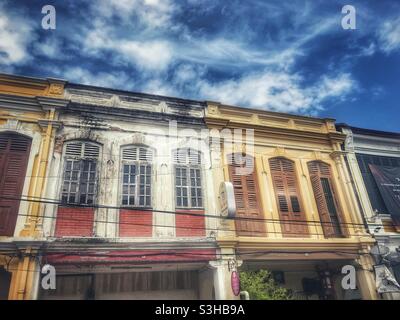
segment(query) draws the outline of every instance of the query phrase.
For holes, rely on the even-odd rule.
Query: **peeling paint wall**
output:
[[[127,94],[105,93],[100,90],[82,90],[67,87],[65,97],[71,100],[69,107],[60,115],[61,129],[57,131],[55,145],[50,168],[50,177],[46,192],[47,198],[60,199],[64,163],[63,154],[66,142],[77,139],[94,141],[101,145],[101,153],[99,162],[97,203],[108,206],[121,206],[121,148],[128,145],[146,145],[154,150],[154,163],[152,167],[152,209],[164,211],[175,211],[175,188],[174,165],[172,159],[173,151],[177,148],[201,148],[203,165],[202,175],[204,207],[205,214],[217,214],[215,203],[215,192],[213,188],[212,175],[209,169],[210,159],[205,125],[203,121],[204,108],[201,104],[190,101],[172,101],[162,97]],[[95,212],[95,220],[107,221],[95,223],[95,235],[99,237],[118,238],[119,209],[97,208]],[[153,228],[153,238],[175,238],[175,214],[154,212],[152,218]],[[44,230],[46,236],[54,236],[56,219],[45,219]],[[58,207],[54,205],[46,205],[46,216],[56,216]],[[170,121],[177,121],[177,134],[169,128]],[[215,227],[215,219],[206,219],[206,225],[210,228]],[[204,236],[210,236],[210,230]],[[177,140],[176,134],[182,136]],[[124,238],[120,241],[130,241]],[[168,228],[162,226],[173,226]]]

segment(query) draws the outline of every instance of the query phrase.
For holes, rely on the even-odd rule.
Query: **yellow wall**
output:
[[[24,195],[41,197],[46,181],[46,176],[50,155],[50,148],[54,138],[54,131],[53,122],[58,119],[56,108],[41,105],[38,101],[35,106],[36,97],[45,97],[55,99],[61,99],[64,95],[64,81],[53,79],[40,79],[0,74],[0,95],[6,95],[13,99],[17,106],[19,100],[28,98],[29,103],[33,103],[30,111],[24,108],[2,106],[0,112],[0,132],[13,132],[27,135],[32,138],[32,142],[24,186]],[[32,257],[16,258],[10,259],[14,252],[9,255],[0,256],[0,265],[12,272],[12,277],[9,295],[9,299],[32,299],[34,295],[34,287],[37,283],[39,266],[36,259]],[[33,238],[40,239],[42,235],[40,212],[41,207],[39,203],[25,203],[29,217],[21,217],[17,220],[22,221],[21,233],[17,234],[20,242],[25,238],[29,239]],[[36,251],[27,242],[26,246],[22,243],[19,254],[25,255],[29,253],[34,256]],[[10,241],[0,237],[0,247],[3,240]],[[10,121],[15,124],[9,126]]]
[[[371,259],[369,251],[375,240],[366,232],[347,168],[341,146],[345,139],[345,135],[336,131],[334,119],[322,119],[228,106],[213,102],[208,102],[205,120],[209,129],[221,130],[226,129],[254,129],[254,151],[246,153],[255,157],[255,168],[258,181],[262,212],[265,221],[266,231],[265,236],[237,236],[235,231],[220,231],[217,239],[219,247],[236,251],[242,259],[256,259],[265,263],[278,260],[285,263],[292,264],[300,260],[310,260],[323,262],[337,260],[357,261],[361,268],[357,273],[363,299],[378,299],[375,286]],[[306,220],[316,221],[318,223],[309,224],[309,236],[301,238],[284,237],[281,231],[279,216],[269,165],[269,159],[274,157],[285,157],[294,162],[301,196],[301,202]],[[325,238],[312,188],[307,162],[315,160],[322,161],[330,165],[341,210],[342,221],[349,224],[347,237],[337,238]],[[229,181],[227,154],[234,152],[244,152],[248,150],[245,143],[234,145],[233,150],[225,151],[223,141],[218,147],[211,146],[214,183],[217,191],[221,181]],[[224,229],[234,230],[235,226],[232,220],[220,222]],[[252,256],[241,254],[255,252],[260,254]]]
[[[240,237],[232,233],[221,233],[220,242],[228,241],[237,243],[237,247],[257,246],[262,247],[274,242],[277,247],[287,248],[291,243],[302,244],[304,248],[311,248],[323,246],[334,249],[352,244],[362,248],[358,245],[363,242],[367,245],[373,241],[365,232],[363,226],[351,225],[352,223],[363,224],[353,191],[346,176],[346,169],[340,145],[346,137],[335,129],[334,120],[307,117],[227,106],[216,103],[209,102],[206,114],[206,123],[210,129],[254,129],[254,149],[255,167],[259,188],[263,218],[268,219],[265,223],[267,232],[264,237]],[[282,235],[280,223],[273,220],[279,220],[279,214],[269,167],[269,159],[274,157],[286,157],[294,162],[301,196],[301,203],[307,220],[320,221],[319,215],[312,189],[307,163],[314,160],[320,160],[330,165],[334,177],[336,189],[342,211],[342,217],[345,223],[349,223],[350,238],[326,239],[323,234],[321,224],[309,224],[309,230],[310,236],[306,238],[286,238]],[[215,187],[218,187],[222,180],[229,181],[226,150],[222,150],[221,161],[220,165],[213,164],[214,168]],[[238,145],[234,151],[241,151],[245,149],[245,145]],[[228,221],[229,227],[234,228],[234,224]],[[219,173],[222,169],[223,175]]]

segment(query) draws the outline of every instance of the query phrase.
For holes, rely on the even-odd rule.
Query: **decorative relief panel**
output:
[[[219,115],[219,113],[218,106],[213,105],[209,105],[207,111],[208,109],[208,114],[211,115]]]
[[[286,151],[284,147],[277,147],[274,152],[276,156],[284,156],[286,155]]]
[[[184,115],[196,117],[203,117],[203,109],[199,107],[196,103],[175,102],[164,101],[156,98],[147,98],[131,96],[119,95],[101,92],[87,91],[82,91],[73,89],[69,89],[65,97],[76,103],[120,108],[134,110],[140,110],[150,112],[156,112],[169,114]]]
[[[7,119],[7,121],[4,126],[5,129],[14,130],[18,130],[19,125],[19,121],[16,119]]]
[[[132,140],[132,144],[145,144],[145,135],[144,135],[141,133],[137,133],[133,134]]]
[[[64,85],[60,83],[51,83],[48,91],[47,95],[52,96],[62,96],[64,91]]]

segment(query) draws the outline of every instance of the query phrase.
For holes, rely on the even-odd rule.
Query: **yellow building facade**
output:
[[[48,180],[48,164],[51,158],[55,132],[59,126],[57,119],[60,108],[66,106],[66,101],[62,99],[64,94],[64,81],[55,79],[42,79],[0,74],[0,164],[1,168],[0,191],[0,209],[2,218],[0,232],[0,290],[1,298],[18,300],[27,299],[35,299],[40,271],[40,258],[36,254],[43,244],[42,221],[44,204],[33,200],[43,198]]]
[[[212,169],[216,188],[225,180],[233,183],[237,211],[235,219],[222,220],[219,227],[218,244],[224,253],[236,255],[238,269],[247,270],[269,269],[279,284],[290,289],[295,299],[377,299],[372,260],[368,252],[374,241],[365,229],[341,148],[345,135],[336,131],[334,120],[307,117],[228,106],[213,102],[208,102],[205,121],[215,139],[211,144]],[[347,265],[353,266],[356,271],[357,289],[348,291],[342,288],[342,268]],[[234,170],[242,167],[245,162],[251,164],[255,170],[238,173]],[[224,280],[229,291],[229,272]],[[242,129],[241,140],[234,134]],[[235,164],[235,155],[239,155],[240,162]]]

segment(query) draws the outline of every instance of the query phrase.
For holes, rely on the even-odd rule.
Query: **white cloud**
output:
[[[256,0],[249,6],[235,7],[224,5],[222,10],[227,22],[216,27],[215,21],[197,26],[198,21],[220,9],[218,3],[209,0],[205,6],[204,1],[196,1],[198,6],[188,11],[195,16],[180,16],[185,5],[169,0],[101,0],[89,3],[88,11],[82,21],[76,21],[74,17],[68,19],[71,29],[57,33],[58,38],[46,38],[34,46],[33,55],[66,60],[57,70],[48,71],[73,82],[124,89],[133,89],[151,93],[203,99],[219,100],[223,103],[287,112],[311,112],[321,109],[332,98],[341,100],[358,87],[349,73],[321,75],[318,82],[305,85],[306,75],[301,75],[301,69],[294,69],[301,57],[313,51],[320,36],[337,32],[338,18],[318,13],[318,4],[306,2],[300,13],[297,5],[278,3],[269,3]],[[3,14],[0,5],[0,39],[6,41],[0,41],[0,63],[19,64],[29,59],[28,48],[35,34],[31,24],[26,23],[24,28],[7,14]],[[398,44],[399,33],[393,34],[397,27],[392,23],[379,40],[371,41],[369,47],[359,48],[360,55],[372,55],[381,44],[387,51],[394,50]],[[77,57],[82,56],[82,64],[70,65],[64,52],[65,44],[70,51],[77,50]],[[249,7],[253,10],[265,10],[265,20],[254,17],[255,21],[244,13]],[[90,62],[91,69],[84,69],[85,62]],[[212,79],[216,73],[220,80]],[[264,28],[266,34],[259,34]],[[348,66],[340,69],[346,70]]]
[[[93,73],[88,70],[78,67],[74,67],[72,68],[67,68],[64,70],[58,70],[57,73],[62,75],[65,79],[71,82],[96,86],[105,87],[109,87],[117,89],[123,89],[128,90],[134,88],[135,84],[134,80],[125,73],[123,72],[115,72],[111,73],[103,72]]]
[[[63,52],[63,45],[59,38],[49,36],[49,37],[44,38],[46,39],[41,42],[35,43],[34,48],[34,52],[39,55],[49,57],[47,58],[56,59],[64,59],[68,56]]]
[[[335,97],[341,99],[348,93],[352,90],[357,90],[357,85],[349,73],[343,73],[334,77],[324,76],[316,87],[315,95],[318,103],[325,99],[331,97]]]
[[[171,61],[172,55],[172,50],[169,43],[165,41],[158,41],[153,41],[142,42],[134,41],[122,41],[116,43],[118,50],[125,60],[129,61],[131,60],[137,65],[139,69],[160,70],[164,69],[168,66]]]
[[[27,18],[22,18],[13,12],[6,12],[3,6],[0,5],[0,64],[18,64],[26,61],[30,56],[28,52],[28,47],[31,42],[34,41],[36,37],[33,31],[32,22]]]
[[[383,23],[380,30],[379,34],[380,46],[383,51],[387,53],[389,53],[395,50],[400,49],[400,18],[396,18],[398,19],[389,20]]]
[[[175,84],[179,85],[186,84],[191,84],[192,81],[196,81],[202,76],[205,74],[206,68],[187,63],[185,63],[177,66],[174,71],[174,75],[173,79]]]
[[[219,101],[223,103],[264,109],[285,112],[308,112],[317,110],[322,108],[322,103],[329,98],[342,99],[356,87],[356,82],[351,78],[349,74],[341,74],[337,76],[324,76],[318,83],[308,86],[302,86],[302,77],[296,74],[288,74],[284,72],[263,72],[248,75],[236,80],[229,80],[214,84],[204,81],[200,82],[200,92],[206,98]]]
[[[212,39],[197,39],[189,38],[186,42],[178,44],[180,48],[176,48],[175,54],[182,60],[198,63],[202,63],[216,67],[244,67],[254,65],[268,65],[275,64],[279,65],[293,62],[292,55],[296,54],[293,51],[290,55],[288,51],[278,52],[274,50],[258,49],[253,48],[248,44],[244,43],[239,40],[231,40],[217,37]]]
[[[100,20],[94,22],[95,28],[87,33],[85,37],[81,39],[84,51],[92,56],[97,57],[104,53],[111,53],[113,56],[112,62],[119,64],[122,62],[136,66],[139,70],[162,71],[168,67],[172,60],[172,49],[171,45],[168,41],[161,39],[132,40],[128,38],[124,39],[115,36],[115,31],[111,26],[107,26]]]
[[[137,23],[146,29],[150,29],[165,28],[171,25],[171,21],[173,14],[177,12],[180,7],[170,0],[101,0],[92,3],[91,9],[94,16],[101,19],[108,19],[114,17],[121,19],[126,23],[133,24]]]
[[[146,81],[141,88],[142,91],[148,93],[159,95],[170,96],[175,96],[179,95],[175,88],[170,85],[165,81],[162,79],[151,79],[147,81]]]

